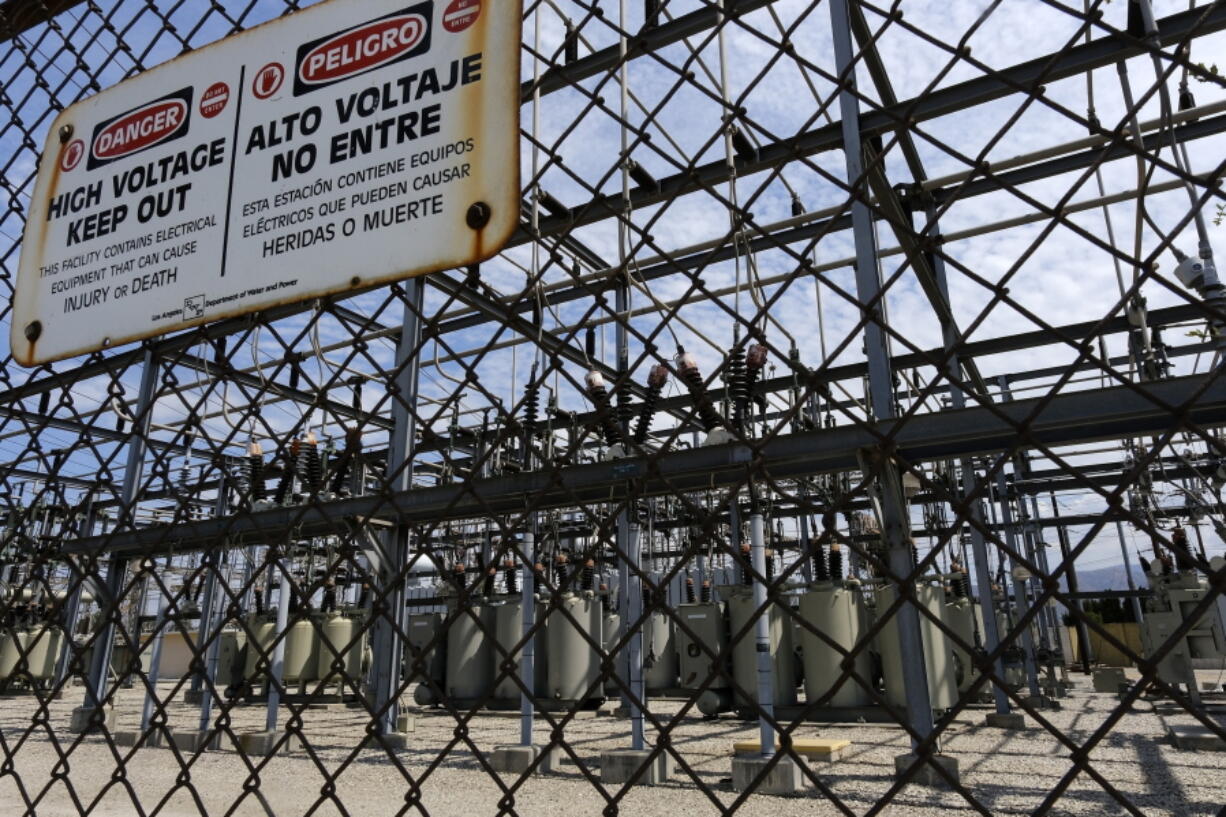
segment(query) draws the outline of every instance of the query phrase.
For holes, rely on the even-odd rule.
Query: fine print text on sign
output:
[[[16,361],[34,365],[231,316],[484,260],[501,249],[518,222],[518,123],[520,3],[515,0],[330,0],[161,65],[63,111],[49,133],[23,238],[10,341]]]

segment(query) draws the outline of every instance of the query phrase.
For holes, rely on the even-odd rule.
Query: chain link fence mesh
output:
[[[0,551],[0,799],[5,814],[492,814],[827,813],[1222,814],[1226,778],[1210,749],[1223,742],[1223,468],[1226,385],[1219,378],[1226,304],[1211,261],[1222,234],[1226,88],[1214,59],[1226,42],[1224,2],[871,3],[864,0],[655,0],[619,4],[545,0],[523,5],[520,229],[494,260],[345,296],[286,306],[31,370],[6,357],[0,380],[3,545]],[[158,64],[304,6],[296,2],[7,1],[0,5],[0,262],[6,323],[41,145],[58,110]]]

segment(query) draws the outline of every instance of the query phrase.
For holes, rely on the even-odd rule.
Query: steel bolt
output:
[[[27,340],[32,343],[38,340],[41,335],[42,329],[42,325],[40,321],[35,320],[27,325],[24,330],[24,334]]]
[[[466,213],[466,222],[469,227],[474,230],[479,230],[485,227],[489,222],[492,213],[488,204],[479,201],[471,204]]]
[[[74,132],[74,127],[70,124],[64,124],[59,130],[59,139],[62,144],[67,142],[72,136]]]

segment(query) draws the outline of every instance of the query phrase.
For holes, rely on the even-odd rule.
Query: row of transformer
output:
[[[796,706],[802,698],[817,710],[864,708],[878,704],[880,695],[893,706],[905,707],[902,666],[897,641],[895,589],[883,583],[851,581],[795,587],[767,606],[775,706]],[[642,661],[647,695],[695,697],[698,709],[705,715],[754,710],[757,666],[754,626],[759,613],[748,586],[721,586],[720,598],[683,603],[668,611],[657,609],[644,614]],[[495,709],[518,709],[524,689],[516,674],[526,646],[520,597],[496,594],[461,605],[452,602],[446,612],[426,612],[410,615],[405,675],[417,683],[414,699],[421,705],[484,706]],[[628,691],[627,625],[609,591],[561,592],[555,599],[538,593],[533,634],[533,694],[541,707],[561,709],[593,708]],[[976,603],[936,578],[915,585],[917,602],[926,610],[920,619],[932,708],[949,709],[974,680],[973,657],[948,634],[954,633],[970,647],[981,643],[982,619]]]

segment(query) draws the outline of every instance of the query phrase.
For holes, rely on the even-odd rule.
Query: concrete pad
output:
[[[602,752],[600,757],[601,781],[606,784],[623,784],[628,782],[646,765],[636,782],[640,785],[656,785],[669,779],[672,773],[672,757],[662,752],[649,761],[652,751],[623,749]]]
[[[285,733],[278,731],[262,731],[242,734],[238,736],[240,747],[245,754],[263,757],[270,755]],[[279,748],[279,753],[286,754],[301,750],[301,745],[299,739],[291,735]]]
[[[1168,726],[1168,732],[1177,748],[1184,750],[1199,751],[1226,751],[1226,741],[1206,727],[1200,724],[1180,724]]]
[[[98,713],[96,708],[91,706],[81,706],[74,709],[71,716],[69,731],[74,734],[79,734],[100,731],[104,728],[110,732],[114,732],[116,725],[116,717],[113,709],[107,708],[102,715]]]
[[[935,755],[914,771],[908,782],[914,784],[936,787],[948,785],[946,779],[931,764],[935,764],[943,769],[956,781],[960,781],[957,759],[950,756],[940,755]],[[915,755],[908,753],[895,757],[896,778],[902,778],[916,759]]]
[[[1095,692],[1117,693],[1122,685],[1126,685],[1127,681],[1123,668],[1102,668],[1094,671],[1093,676],[1093,688]]]
[[[988,727],[1009,730],[1019,730],[1027,728],[1024,715],[1020,713],[998,713],[994,712],[986,715],[984,725]]]
[[[409,735],[403,732],[396,732],[383,735],[383,743],[393,751],[403,751],[407,749],[409,745]],[[380,743],[376,742],[371,745],[375,747],[380,747]]]
[[[203,749],[217,749],[223,734],[209,730],[177,730],[172,731],[172,738],[175,745],[181,752],[194,753]]]
[[[528,771],[544,752],[544,758],[535,766],[534,771],[541,774],[554,773],[560,763],[562,753],[556,748],[548,750],[544,746],[515,744],[495,747],[491,759],[491,766],[498,772],[508,774],[521,775]]]
[[[136,746],[138,742],[142,742],[142,746],[147,748],[162,747],[165,743],[165,735],[161,730],[153,729],[147,735],[137,729],[119,730],[113,733],[113,739],[116,745],[124,747],[131,747]]]
[[[795,753],[816,761],[833,762],[842,759],[845,751],[851,744],[850,740],[825,738],[792,738],[792,748]],[[760,756],[761,752],[760,739],[734,742],[734,753],[738,756]],[[775,751],[781,751],[781,745],[777,742]]]
[[[732,760],[732,784],[735,791],[751,790],[756,794],[786,795],[798,792],[802,787],[802,778],[799,768],[791,758],[779,758],[762,779],[754,783],[771,759],[757,756],[734,756]]]

